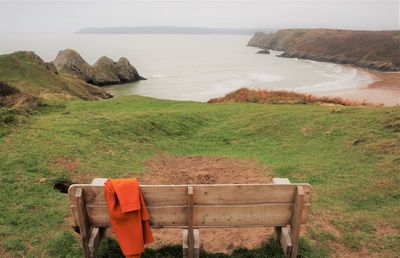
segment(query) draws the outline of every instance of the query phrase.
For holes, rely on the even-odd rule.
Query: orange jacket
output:
[[[130,258],[139,258],[141,253],[143,253],[145,244],[150,243],[154,241],[149,223],[149,215],[139,187],[138,181],[134,178],[130,179],[108,179],[105,184],[105,197],[109,212],[110,221],[118,242],[124,255]]]

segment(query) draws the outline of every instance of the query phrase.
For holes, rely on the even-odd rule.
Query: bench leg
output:
[[[99,246],[103,238],[104,232],[105,231],[104,228],[93,228],[91,234],[88,244],[89,249],[90,257],[96,257],[96,253]]]
[[[289,232],[288,227],[275,227],[274,232],[274,239],[278,241],[280,244],[286,257],[290,257],[291,256],[292,248],[292,241]]]
[[[285,257],[291,257],[292,252],[293,248],[292,238],[287,227],[276,226],[274,232],[274,236],[275,240],[279,241],[285,255]],[[276,184],[291,184],[288,178],[273,178],[273,183]],[[296,251],[297,253],[297,248]]]
[[[75,193],[75,198],[78,215],[78,224],[80,232],[80,236],[82,244],[84,256],[86,258],[91,258],[90,255],[89,247],[90,229],[88,219],[88,215],[87,213],[84,192],[82,188],[78,188]]]
[[[200,250],[200,234],[199,229],[195,229],[193,230],[194,238],[194,248],[193,257],[189,257],[189,244],[188,246],[189,238],[189,230],[187,229],[183,229],[183,244],[182,242],[183,248],[183,257],[186,258],[199,258]]]
[[[296,258],[297,256],[298,246],[298,242],[300,234],[301,222],[303,210],[304,198],[305,195],[304,190],[302,186],[298,186],[296,190],[294,201],[293,214],[291,222],[291,237],[293,246],[292,249],[291,258]]]

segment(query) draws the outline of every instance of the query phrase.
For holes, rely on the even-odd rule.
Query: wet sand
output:
[[[400,72],[383,72],[367,69],[361,69],[365,72],[368,72],[376,80],[363,88],[358,90],[354,90],[358,93],[358,96],[370,101],[374,103],[381,103],[387,106],[393,106],[400,105]]]
[[[363,70],[369,73],[374,77],[376,81],[368,85],[368,88],[375,89],[381,89],[381,88],[394,90],[398,90],[400,95],[400,72],[382,72],[371,70],[367,70]]]
[[[345,90],[338,91],[334,92],[330,92],[327,94],[315,94],[318,95],[338,96],[346,99],[364,101],[378,105],[382,104],[385,106],[400,106],[400,72],[382,72],[374,70],[350,66],[350,67],[358,69],[359,71],[366,72],[371,75],[374,81],[357,89]]]

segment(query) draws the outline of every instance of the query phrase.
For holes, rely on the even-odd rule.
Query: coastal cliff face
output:
[[[284,51],[281,57],[293,57],[318,61],[324,61],[345,64],[350,64],[362,67],[385,71],[400,71],[400,31],[363,31],[345,30],[323,29],[288,29],[268,34],[262,32],[258,32],[249,40],[248,45],[265,49]]]
[[[93,66],[89,65],[76,51],[69,49],[60,51],[53,62],[58,71],[72,74],[84,81],[99,86],[100,86],[130,82],[145,79],[140,76],[135,68],[131,65],[127,59],[122,57],[116,62],[109,58],[104,56],[99,59]]]

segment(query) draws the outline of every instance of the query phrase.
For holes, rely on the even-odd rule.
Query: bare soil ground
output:
[[[271,169],[252,160],[248,160],[218,157],[190,156],[171,156],[163,155],[150,160],[146,162],[146,172],[139,180],[141,184],[204,184],[227,183],[270,183],[272,178],[268,175]],[[203,248],[210,252],[219,252],[228,253],[238,247],[254,248],[259,246],[272,232],[272,228],[231,229],[202,229],[200,232],[200,239]],[[182,240],[182,229],[156,229],[152,230],[156,240],[156,242],[149,247],[159,247],[168,244],[181,244]]]

